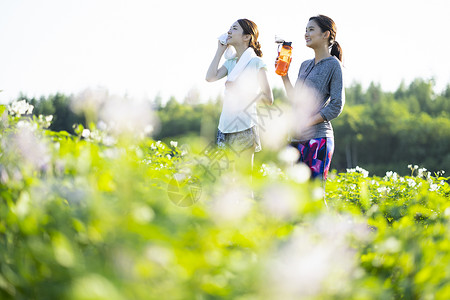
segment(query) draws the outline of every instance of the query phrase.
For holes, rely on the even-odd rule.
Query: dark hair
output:
[[[251,36],[249,44],[249,47],[253,48],[257,56],[262,57],[261,45],[260,44],[257,39],[258,39],[259,33],[257,26],[253,21],[246,19],[240,19],[238,20],[237,20],[239,24],[242,28],[243,30],[243,34],[248,34]]]
[[[329,31],[330,33],[329,42],[329,46],[331,46],[331,49],[330,54],[336,57],[342,62],[343,51],[339,44],[336,40],[336,36],[337,30],[335,22],[330,18],[324,15],[318,15],[313,17],[312,17],[308,20],[311,21],[315,21],[322,31],[323,32]]]

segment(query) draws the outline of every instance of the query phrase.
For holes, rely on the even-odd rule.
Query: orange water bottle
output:
[[[292,42],[287,42],[283,41],[282,46],[280,42],[278,53],[278,56],[276,60],[275,67],[275,73],[281,76],[285,76],[287,73],[292,59],[291,54],[292,56],[292,45],[291,47]]]

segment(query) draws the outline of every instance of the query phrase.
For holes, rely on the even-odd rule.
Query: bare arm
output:
[[[285,88],[288,99],[290,99],[292,100],[294,96],[294,88],[290,81],[288,74],[285,74],[287,75],[281,77]]]
[[[291,83],[289,78],[288,75],[284,75],[286,76],[282,76],[282,78],[285,88],[288,98],[289,99],[293,100],[294,94],[294,88]],[[325,121],[324,117],[319,113],[318,113],[316,114],[315,114],[309,118],[308,126],[312,126],[323,122]]]
[[[223,66],[219,68],[219,66],[220,60],[227,47],[226,45],[222,45],[219,41],[218,43],[218,47],[215,55],[208,69],[206,76],[206,81],[211,82],[217,81],[218,80],[226,76],[227,74],[227,69]]]
[[[284,76],[282,76],[282,78],[285,88],[288,98],[289,99],[293,100],[294,94],[294,88],[290,81],[288,74]],[[311,126],[324,122],[325,120],[321,114],[319,113],[317,113],[309,118],[308,126]]]
[[[273,97],[272,90],[269,84],[267,77],[267,73],[265,69],[261,68],[258,73],[258,79],[261,89],[261,98],[262,102],[266,104],[271,105],[273,104]]]
[[[325,120],[320,113],[318,113],[310,117],[308,125],[311,126],[324,122]]]

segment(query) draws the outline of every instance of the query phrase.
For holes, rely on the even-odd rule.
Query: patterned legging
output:
[[[300,157],[298,162],[302,162],[309,166],[311,170],[311,178],[313,179],[320,178],[325,181],[327,177],[330,166],[331,161],[334,150],[334,138],[316,138],[308,141],[298,142],[291,142],[291,146],[295,147],[300,153]]]

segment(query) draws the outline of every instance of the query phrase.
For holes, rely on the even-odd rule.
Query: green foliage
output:
[[[444,299],[450,296],[448,286],[450,279],[448,275],[450,254],[449,232],[450,203],[449,199],[450,193],[449,185],[444,181],[450,179],[433,175],[424,169],[419,169],[417,175],[413,177],[414,171],[419,168],[409,166],[412,171],[411,176],[400,177],[396,172],[387,172],[383,178],[375,177],[368,177],[366,171],[360,168],[348,170],[348,173],[338,174],[328,182],[330,202],[333,208],[343,213],[350,211],[354,214],[363,216],[366,220],[371,229],[373,237],[370,243],[360,250],[360,265],[371,278],[363,278],[360,284],[369,283],[377,283],[379,290],[373,290],[368,299],[392,298],[397,299]]]
[[[450,170],[450,157],[448,152],[450,140],[450,126],[448,119],[450,111],[449,87],[440,94],[436,94],[433,90],[434,82],[430,80],[416,79],[407,87],[403,82],[395,93],[383,92],[380,85],[372,83],[365,91],[360,83],[354,83],[346,89],[346,105],[342,114],[336,119],[332,121],[335,134],[335,150],[331,167],[341,172],[356,166],[363,166],[373,174],[382,175],[388,170],[392,170],[404,175],[409,171],[404,167],[412,161],[435,172],[441,170]],[[161,131],[157,134],[156,139],[177,139],[188,134],[213,140],[221,109],[220,101],[192,105],[179,103],[173,97],[164,107],[160,106],[158,114],[161,120]],[[282,89],[273,89],[275,104],[284,104],[288,101]]]
[[[84,117],[74,112],[71,108],[71,102],[72,96],[67,96],[58,92],[57,94],[48,96],[47,98],[41,97],[39,100],[34,98],[29,99],[25,95],[21,95],[18,100],[25,100],[29,103],[34,106],[33,114],[36,116],[42,115],[46,116],[50,115],[55,116],[51,124],[49,129],[55,131],[65,131],[74,134],[73,124],[82,124],[86,127],[86,122]]]
[[[228,164],[233,160],[230,153],[217,153],[203,141],[181,146],[176,142],[165,143],[147,138],[130,139],[125,135],[116,135],[113,142],[107,142],[109,133],[78,125],[75,135],[47,130],[48,120],[42,117],[30,117],[30,107],[24,102],[8,108],[1,106],[0,207],[0,299],[403,299],[448,299],[450,275],[450,188],[441,174],[434,175],[422,168],[410,166],[411,175],[403,177],[389,171],[383,178],[371,176],[361,168],[331,174],[327,186],[328,207],[324,205],[321,183],[307,181],[309,174],[303,165],[291,166],[280,161],[267,162],[250,174],[249,170],[233,169]],[[194,201],[184,206],[174,199],[180,194]],[[212,162],[221,156],[222,167]]]
[[[414,162],[435,172],[441,170],[450,170],[450,144],[450,126],[448,121],[450,113],[450,86],[440,93],[434,92],[434,80],[415,79],[407,86],[403,81],[394,93],[383,91],[380,85],[373,83],[365,90],[360,83],[355,82],[346,89],[346,103],[343,113],[336,119],[332,121],[335,134],[335,150],[331,167],[341,172],[356,166],[363,166],[373,174],[381,176],[389,169],[403,175],[409,171],[404,167],[410,162]],[[165,141],[203,137],[208,140],[214,140],[218,122],[222,107],[221,98],[202,103],[198,91],[192,90],[181,103],[172,97],[164,105],[160,96],[156,96],[152,103],[160,122],[154,134],[155,139]],[[73,97],[58,94],[39,98],[39,100],[21,95],[19,100],[23,99],[35,106],[34,115],[54,115],[50,129],[54,131],[65,131],[74,134],[73,124],[80,124],[87,128],[86,118],[73,112],[70,103]],[[273,88],[274,102],[286,112],[287,99],[283,89]],[[100,108],[94,107],[94,112]]]
[[[157,110],[157,115],[160,121],[160,129],[155,137],[156,139],[171,138],[176,138],[194,133],[209,138],[213,138],[215,134],[215,129],[217,126],[222,105],[219,101],[210,101],[206,103],[189,105],[179,103],[173,96],[166,104],[164,107],[159,107]]]
[[[342,114],[332,122],[335,131],[336,147],[331,166],[341,171],[358,165],[363,166],[373,174],[382,175],[388,170],[393,170],[403,175],[408,173],[404,166],[413,161],[435,172],[450,169],[450,160],[448,152],[450,148],[450,124],[447,119],[450,112],[450,99],[445,91],[438,95],[434,94],[432,81],[416,79],[407,88],[403,82],[395,93],[383,93],[380,87],[372,83],[364,93],[360,84],[355,83],[346,90],[347,102]]]

